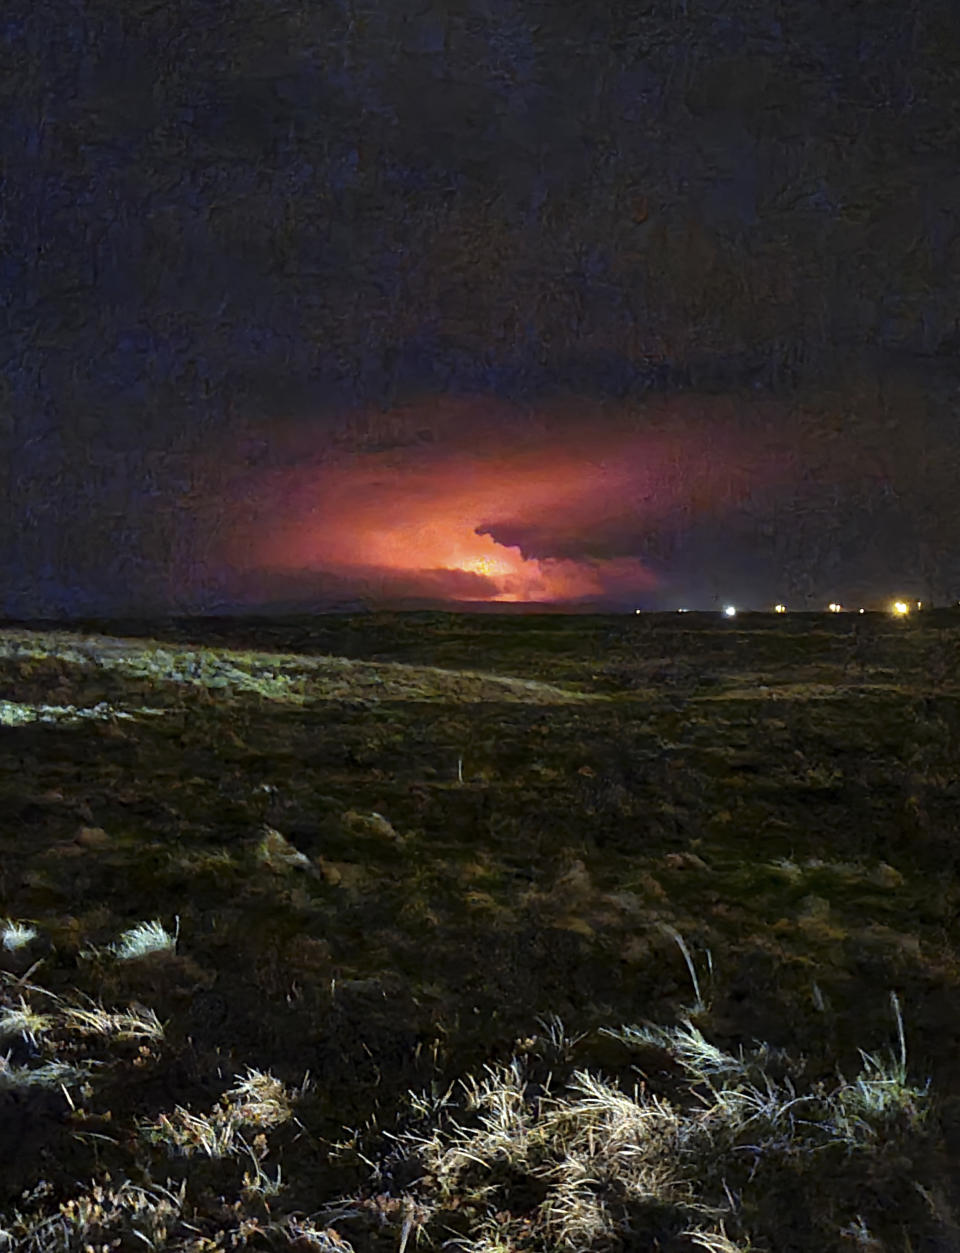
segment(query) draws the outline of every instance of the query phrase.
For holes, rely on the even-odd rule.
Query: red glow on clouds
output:
[[[297,430],[301,453],[281,468],[248,471],[242,490],[246,526],[238,515],[224,557],[236,573],[306,581],[314,574],[373,598],[417,597],[486,602],[567,601],[636,594],[657,585],[656,575],[636,551],[635,535],[653,531],[670,516],[699,517],[771,474],[776,457],[745,456],[746,441],[717,415],[705,415],[676,400],[646,409],[643,423],[590,402],[572,402],[539,420],[484,401],[431,401],[408,411],[409,428],[433,431],[434,442],[370,451],[324,447],[322,433]]]
[[[256,557],[265,568],[290,572],[318,569],[346,575],[368,571],[412,575],[441,572],[474,576],[459,582],[461,599],[512,601],[573,599],[602,593],[605,581],[587,563],[548,556],[524,556],[518,546],[499,543],[489,534],[478,534],[476,529],[491,520],[563,510],[583,510],[604,487],[601,479],[568,455],[542,454],[534,459],[459,454],[423,457],[422,451],[415,460],[377,453],[318,470],[309,482],[297,484],[307,510],[281,525],[265,539]],[[640,586],[648,585],[651,577],[639,561],[620,563],[620,573],[632,575]]]

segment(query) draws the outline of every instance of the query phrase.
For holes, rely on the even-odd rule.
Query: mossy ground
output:
[[[383,614],[305,619],[10,625],[0,635],[0,916],[32,925],[37,939],[0,950],[2,1006],[145,1005],[166,1025],[161,1040],[109,1031],[78,1037],[75,1018],[8,1035],[8,1066],[90,1062],[86,1079],[0,1090],[0,1224],[12,1247],[37,1247],[43,1218],[101,1188],[100,1210],[133,1205],[131,1188],[184,1190],[160,1223],[102,1223],[104,1248],[336,1247],[393,1248],[412,1232],[474,1248],[722,1248],[717,1222],[698,1246],[677,1194],[608,1210],[614,1231],[561,1217],[540,1166],[559,1150],[549,1137],[500,1189],[501,1236],[478,1200],[429,1194],[422,1157],[398,1159],[388,1137],[410,1124],[410,1091],[442,1093],[460,1078],[525,1057],[532,1067],[521,1096],[586,1070],[631,1086],[638,1058],[601,1028],[681,1021],[694,996],[678,933],[702,981],[697,1027],[729,1056],[763,1043],[791,1054],[808,1085],[853,1080],[868,1054],[896,1043],[889,992],[902,1004],[913,1083],[931,1086],[923,1127],[887,1127],[866,1155],[829,1145],[805,1146],[811,1170],[774,1148],[733,1154],[723,1183],[742,1200],[724,1221],[736,1248],[960,1248],[951,1215],[960,1201],[957,861],[960,850],[960,620],[931,611],[900,622],[882,615],[540,617]],[[189,1151],[147,1128],[210,1109],[251,1067],[297,1092],[295,1108],[246,1158]],[[122,961],[108,946],[149,919],[176,931],[176,948]],[[544,1028],[557,1017],[580,1039],[542,1072]],[[652,1074],[669,1094],[671,1067],[662,1049]]]

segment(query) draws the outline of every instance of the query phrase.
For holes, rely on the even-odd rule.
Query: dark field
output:
[[[960,1250],[960,927],[960,616],[931,610],[900,621],[886,615],[645,615],[636,617],[380,614],[347,617],[7,625],[0,633],[0,921],[0,1163],[0,1249],[412,1249],[416,1244],[472,1250]],[[154,921],[152,952],[118,951],[121,934]]]

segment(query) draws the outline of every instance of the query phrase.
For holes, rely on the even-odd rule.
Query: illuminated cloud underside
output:
[[[589,414],[578,411],[547,427],[534,422],[511,426],[501,414],[486,418],[473,401],[470,408],[449,403],[446,427],[428,412],[422,420],[440,427],[438,440],[426,446],[317,454],[304,450],[298,464],[251,472],[242,488],[246,525],[236,524],[224,557],[232,570],[246,576],[298,579],[305,587],[311,575],[372,598],[418,597],[483,602],[560,602],[635,595],[658,585],[658,574],[639,555],[642,540],[670,519],[699,520],[783,473],[782,457],[761,455],[727,422],[671,407],[669,431]]]

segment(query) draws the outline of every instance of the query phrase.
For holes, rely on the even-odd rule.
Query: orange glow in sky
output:
[[[311,573],[335,575],[371,596],[420,595],[462,601],[574,601],[618,592],[631,595],[658,584],[654,571],[621,536],[656,531],[668,516],[706,514],[720,499],[748,491],[755,474],[740,442],[731,444],[718,423],[705,424],[697,414],[671,413],[670,424],[600,424],[585,404],[558,428],[511,425],[499,414],[488,422],[481,401],[448,403],[446,428],[431,411],[423,419],[438,435],[426,445],[310,451],[280,467],[250,472],[242,488],[247,522],[235,521],[226,557],[233,569],[308,578]]]
[[[346,575],[377,571],[415,576],[420,572],[457,572],[466,577],[450,587],[459,589],[457,598],[507,602],[565,600],[602,594],[606,580],[587,562],[523,554],[519,546],[497,542],[490,534],[477,534],[478,526],[521,512],[526,518],[561,518],[564,511],[573,511],[581,518],[597,511],[597,491],[611,488],[617,472],[599,473],[574,456],[518,455],[511,464],[487,458],[432,459],[434,464],[391,466],[378,454],[317,472],[312,482],[287,482],[284,496],[308,501],[305,511],[276,524],[250,555],[263,568],[291,572],[319,569]],[[629,578],[640,587],[651,585],[652,576],[640,560],[622,558],[616,563],[619,576]]]

